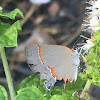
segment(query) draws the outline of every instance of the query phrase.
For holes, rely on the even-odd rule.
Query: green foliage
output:
[[[76,79],[76,82],[71,82],[70,84],[70,82],[65,86],[60,87],[62,88],[58,87],[54,87],[51,89],[52,93],[51,91],[52,95],[57,95],[57,99],[58,98],[58,94],[59,95],[64,98],[67,98],[63,100],[78,100],[78,98],[72,95],[76,92],[74,91],[82,90],[83,89],[82,86],[84,82],[78,75],[77,81]],[[53,97],[56,98],[56,96]],[[60,98],[60,97],[59,96],[59,98]]]
[[[78,76],[76,81],[71,83],[68,83],[65,88],[67,89],[65,90],[73,91],[74,92],[78,90],[82,90],[83,89],[82,86],[84,82],[81,78],[82,77]]]
[[[0,44],[4,46],[5,47],[13,47],[17,46],[17,40],[18,34],[21,30],[21,27],[20,20],[17,20],[14,24],[10,25],[9,23],[5,23],[1,21],[0,22]],[[15,9],[15,10],[8,13],[2,13],[2,9],[0,6],[0,17],[5,18],[15,19],[15,16],[22,17],[23,19],[23,14],[22,13],[19,9]]]
[[[4,87],[0,85],[0,100],[8,100],[8,96],[7,92]]]
[[[1,22],[0,20],[0,27],[3,27],[1,28],[0,29],[0,44],[1,44],[5,47],[12,47],[17,46],[17,42],[18,32],[21,31],[20,21],[19,20],[17,21],[13,24],[11,26],[7,23]]]
[[[98,67],[99,69],[100,65],[100,30],[98,31],[94,34],[92,38],[93,38],[97,41],[95,43],[94,41],[94,46],[90,48],[89,53],[89,54],[84,57],[88,58],[89,62],[88,60],[87,64],[94,67]]]
[[[11,95],[11,99],[14,100],[15,94],[15,93],[12,82],[11,76],[8,65],[5,53],[4,47],[13,47],[17,46],[17,40],[18,34],[21,30],[21,27],[20,20],[18,20],[14,23],[11,25],[9,23],[5,23],[0,20],[0,48],[1,56],[3,63],[4,68],[7,80],[10,94]],[[22,13],[19,9],[15,9],[15,10],[8,13],[2,13],[2,7],[0,7],[0,18],[4,18],[5,19],[9,18],[14,20],[16,16],[21,17],[23,18],[23,14]],[[0,94],[0,100],[8,100],[8,98],[7,94],[5,90],[1,85],[0,87],[0,91],[1,89]]]
[[[0,17],[5,18],[5,19],[9,18],[14,20],[16,16],[24,18],[23,14],[20,10],[16,8],[16,9],[8,13],[2,13],[2,8],[0,6]]]
[[[56,95],[52,96],[53,97],[49,100],[68,100],[61,95]]]
[[[79,74],[82,79],[86,81],[89,80],[90,80],[91,84],[96,84],[94,85],[100,86],[100,76],[99,69],[94,67],[90,67],[89,69],[85,69],[85,71],[86,72],[82,73]]]
[[[100,86],[100,30],[98,30],[95,32],[94,33],[92,37],[92,39],[96,40],[92,43],[95,44],[90,48],[89,53],[84,57],[88,59],[89,60],[85,63],[90,66],[88,67],[90,68],[86,68],[83,73],[80,73],[79,75],[82,79],[86,81],[85,88],[84,86],[84,91],[87,91],[88,91],[92,83],[93,84],[99,86]],[[89,94],[87,93],[85,93],[86,95],[85,94],[84,99],[89,100],[90,100]],[[100,23],[99,21],[99,26],[97,27],[100,27]],[[83,93],[84,96],[84,92]]]
[[[52,93],[53,91],[52,96],[50,100],[61,100],[59,99],[64,100],[78,100],[80,99],[74,96],[74,92],[71,91],[66,89],[63,89],[61,94],[58,93],[57,95],[57,90],[52,91]],[[57,89],[57,88],[56,87],[56,89]],[[59,90],[60,90],[60,89],[59,88]],[[56,92],[55,93],[55,91],[56,91]]]
[[[40,91],[44,94],[47,92],[45,87],[44,82],[45,80],[40,81],[40,75],[36,73],[34,74],[33,74],[23,80],[20,84],[16,89],[16,91],[20,90],[27,87],[31,87],[33,85],[37,87],[37,89],[38,87]]]
[[[90,100],[90,96],[87,92],[84,99],[86,100]]]
[[[40,75],[37,73],[35,73],[31,75],[23,80],[16,89],[17,94],[16,98],[18,98],[14,100],[21,100],[19,99],[24,100],[50,100],[48,99],[44,96],[47,92],[47,91],[45,87],[44,82],[45,80],[40,81]],[[31,98],[31,95],[29,95],[30,99],[25,99],[23,98],[28,98],[27,94],[33,94]],[[22,95],[22,93],[24,90],[24,94],[26,95],[26,97]],[[43,96],[39,99],[38,96],[41,95]],[[34,87],[36,88],[31,88]],[[32,90],[33,89],[35,90]]]
[[[18,91],[17,92],[18,95],[15,97],[15,100],[44,100],[43,94],[42,93],[37,87],[32,85],[32,86],[21,89]]]
[[[44,85],[44,82],[45,80],[40,81],[40,75],[36,73],[26,78],[21,82],[21,84],[17,87],[16,92],[17,92],[17,96],[16,96],[17,99],[14,100],[20,100],[21,99],[21,100],[24,100],[25,96],[27,96],[28,95],[30,97],[30,99],[28,99],[28,100],[35,100],[33,98],[34,96],[35,95],[38,96],[37,94],[35,94],[36,91],[40,93],[38,93],[40,95],[42,93],[42,96],[43,97],[42,100],[58,100],[61,99],[61,100],[78,100],[78,98],[77,97],[74,97],[74,95],[73,95],[75,93],[76,90],[82,90],[82,84],[83,84],[83,80],[80,78],[79,75],[77,79],[76,82],[69,83],[64,87],[63,85],[62,87],[54,86],[51,88],[51,90],[47,92]],[[33,93],[33,90],[32,89],[34,89],[34,93],[33,96],[31,97],[31,93]],[[32,88],[33,86],[35,86],[35,88],[37,88],[37,89]],[[26,95],[24,96],[24,94]],[[28,95],[29,93],[30,95]],[[25,100],[27,100],[26,98]],[[28,97],[25,97],[28,98]],[[27,90],[27,89],[29,89]],[[37,89],[39,89],[37,90]],[[23,92],[23,91],[25,91]],[[20,96],[22,96],[20,97]],[[36,97],[35,97],[36,98]],[[37,97],[38,98],[38,97]],[[22,98],[22,99],[21,98]],[[32,98],[32,99],[31,99]],[[51,98],[51,99],[50,98]],[[37,99],[38,100],[38,99]],[[40,99],[39,99],[40,100]]]
[[[93,42],[94,44],[94,46],[90,48],[89,52],[90,53],[85,56],[88,60],[88,62],[85,62],[90,66],[92,67],[86,69],[85,70],[83,73],[80,73],[80,77],[84,80],[87,81],[88,79],[91,83],[92,84],[96,84],[94,85],[100,86],[100,71],[99,73],[100,67],[100,29],[99,31],[95,31],[97,32],[93,35],[92,39],[93,38],[97,41]]]

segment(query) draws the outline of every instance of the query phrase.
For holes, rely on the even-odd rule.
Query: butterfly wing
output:
[[[42,55],[45,62],[46,66],[53,66],[54,68],[55,73],[57,76],[61,76],[57,78],[60,79],[62,78],[63,80],[64,78],[68,79],[72,78],[74,80],[75,78],[76,66],[74,62],[75,56],[75,52],[74,52],[67,48],[63,46],[53,45],[40,45],[42,48]]]

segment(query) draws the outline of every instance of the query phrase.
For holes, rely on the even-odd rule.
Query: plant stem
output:
[[[11,76],[10,71],[8,65],[7,58],[6,58],[4,46],[0,45],[1,56],[4,68],[6,77],[7,78],[8,86],[11,98],[11,100],[14,100],[15,94],[14,88],[13,85]]]
[[[83,99],[85,98],[86,94],[89,89],[91,85],[91,81],[89,79],[86,83],[84,88],[80,95],[80,98]]]

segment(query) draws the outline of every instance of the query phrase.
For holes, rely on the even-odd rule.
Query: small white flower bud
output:
[[[31,3],[39,5],[42,4],[46,4],[50,2],[52,0],[30,0]]]
[[[90,26],[93,31],[95,31],[100,30],[99,23],[100,21],[97,16],[93,16],[90,20]]]

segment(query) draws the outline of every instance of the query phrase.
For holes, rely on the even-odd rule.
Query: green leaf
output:
[[[57,86],[52,87],[50,91],[50,92],[52,95],[53,97],[49,100],[60,100],[58,99],[65,100],[78,100],[78,98],[73,95],[75,92],[76,91],[84,89],[82,87],[82,86],[84,82],[81,78],[82,77],[78,76],[76,81],[74,82],[69,82],[66,86],[62,86],[61,88]],[[48,94],[47,93],[47,95],[48,95]]]
[[[49,100],[68,100],[61,95],[56,95],[52,96],[53,97]]]
[[[1,26],[0,31],[0,44],[1,44],[5,47],[13,47],[17,46],[17,42],[18,32],[21,31],[21,27],[20,22],[18,19],[15,23],[10,26],[8,23],[5,23],[0,21],[0,28]]]
[[[69,100],[78,100],[78,98],[73,95],[75,92],[75,91],[82,90],[84,88],[82,86],[84,82],[84,80],[82,80],[80,76],[78,76],[76,81],[74,82],[69,82],[65,87],[65,89],[63,85],[62,87],[62,95],[63,95],[67,98],[69,99],[67,100],[71,99]]]
[[[53,95],[51,99],[49,100],[80,100],[78,98],[71,95],[69,91],[68,93],[66,93],[62,95]]]
[[[15,100],[44,100],[43,94],[42,93],[37,87],[32,85],[31,87],[27,87],[22,89],[16,92],[19,94],[15,97]]]
[[[34,74],[33,74],[23,80],[16,89],[16,91],[17,91],[24,88],[28,87],[32,87],[30,86],[34,85],[38,88],[39,88],[40,91],[44,94],[47,92],[45,87],[44,82],[45,80],[40,81],[40,75],[36,73]]]
[[[87,64],[91,66],[100,68],[100,30],[98,31],[94,34],[92,38],[93,38],[97,41],[92,43],[94,43],[94,46],[90,48],[89,52],[90,53],[85,56],[88,60],[88,62],[86,62]]]
[[[99,69],[94,67],[90,67],[89,69],[85,69],[85,71],[86,72],[82,73],[79,74],[82,79],[86,81],[89,80],[92,82],[90,83],[98,86],[100,86],[100,76]]]
[[[18,8],[8,13],[2,13],[2,8],[0,11],[0,17],[7,19],[7,18],[14,19],[15,19],[16,16],[24,18],[23,14]]]
[[[9,23],[5,23],[1,21],[0,22],[0,35],[3,34],[4,34],[4,33],[10,26],[10,24]]]
[[[7,92],[4,87],[0,85],[0,100],[8,100],[8,96]]]
[[[67,99],[65,100],[79,100],[79,98],[78,98],[73,95],[74,93],[71,92],[73,91],[67,91],[65,94],[65,92],[61,95],[65,98]]]
[[[45,79],[43,80],[41,80],[40,83],[38,87],[40,91],[44,94],[48,92],[47,91],[44,84]]]
[[[84,82],[84,80],[81,80],[83,79],[79,76],[78,76],[76,81],[74,82],[70,82],[65,86],[65,90],[68,91],[73,91],[74,92],[78,90],[82,90],[84,88],[82,86]]]
[[[59,86],[55,86],[51,88],[51,91],[52,95],[62,95],[62,88],[59,87]]]
[[[25,78],[19,85],[16,89],[17,91],[23,88],[33,86],[31,85],[39,86],[40,82],[40,75],[37,73],[35,73],[31,75],[30,76]]]

